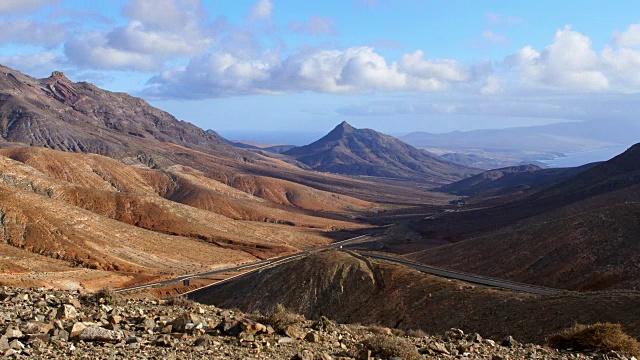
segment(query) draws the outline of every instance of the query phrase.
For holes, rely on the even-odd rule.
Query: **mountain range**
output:
[[[545,169],[533,164],[482,171],[435,154],[370,129],[356,129],[344,121],[316,142],[293,148],[228,141],[213,130],[203,130],[127,94],[110,92],[84,82],[75,83],[59,72],[38,80],[6,67],[0,67],[0,239],[0,271],[2,285],[94,290],[108,286],[120,288],[153,282],[159,287],[133,295],[169,296],[217,281],[226,268],[229,282],[198,290],[199,300],[264,312],[281,303],[314,319],[326,314],[337,320],[374,322],[393,327],[442,331],[459,325],[496,336],[515,334],[535,342],[577,320],[621,322],[637,335],[640,331],[628,308],[637,300],[640,283],[640,242],[640,143],[611,160],[573,168]],[[485,158],[488,151],[508,153],[516,146],[529,147],[537,154],[612,145],[615,137],[584,131],[582,122],[571,136],[568,124],[525,130],[517,129],[473,139],[482,133],[435,136],[419,146],[469,151],[485,147],[487,152],[447,156],[472,165],[498,163],[502,160]],[[509,291],[440,278],[418,272],[402,264],[407,259],[444,269],[470,273],[476,279],[486,276],[556,288],[534,293],[503,285]],[[351,249],[395,253],[381,259]],[[231,276],[257,265],[257,271],[237,278]],[[471,199],[459,209],[455,204],[461,195]],[[189,286],[180,280],[200,273]],[[567,293],[556,289],[604,292]],[[616,130],[633,132],[633,123]],[[520,322],[521,313],[534,314]],[[504,148],[491,148],[499,140]]]

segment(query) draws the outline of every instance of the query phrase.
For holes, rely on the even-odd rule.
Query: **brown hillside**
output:
[[[429,264],[475,273],[547,286],[577,290],[595,290],[612,288],[625,289],[640,289],[640,243],[637,236],[640,231],[640,184],[613,192],[593,197],[553,211],[520,221],[508,226],[446,246],[438,247],[411,254],[410,258]]]
[[[576,294],[572,293],[553,296],[539,296],[476,286],[427,275],[402,266],[383,262],[372,262],[340,252],[328,251],[248,276],[212,289],[196,300],[219,306],[234,306],[246,311],[268,312],[277,303],[311,318],[319,318],[322,314],[340,322],[374,324],[405,329],[421,329],[429,333],[442,333],[452,327],[460,328],[468,332],[481,332],[489,337],[498,339],[511,335],[520,341],[543,342],[546,335],[571,326],[576,322],[583,323],[606,322],[619,323],[634,336],[640,335],[640,312],[634,304],[640,300],[640,294],[633,292]]]
[[[316,228],[349,227],[349,224],[290,212],[288,208],[279,206],[242,192],[212,179],[207,178],[204,174],[184,166],[169,167],[166,171],[125,165],[106,157],[91,154],[87,155],[62,152],[39,148],[0,149],[0,154],[25,163],[51,177],[77,185],[85,189],[65,191],[65,198],[71,203],[113,218],[117,216],[115,202],[144,202],[132,199],[139,196],[157,197],[161,196],[170,200],[213,212],[234,219],[243,220],[291,223],[297,225]],[[337,213],[364,209],[372,204],[344,197],[355,204],[349,209],[345,209],[350,204],[346,201],[326,209]],[[97,194],[92,194],[94,189],[109,191],[110,195],[102,194],[102,199],[98,199]],[[24,175],[25,181],[34,181],[28,177],[40,176],[40,174],[32,172]],[[316,198],[326,197],[333,200],[331,195],[316,191]],[[112,207],[109,213],[96,207],[96,203],[106,207]],[[163,203],[161,198],[152,200]],[[105,197],[115,197],[107,201]],[[162,231],[175,231],[167,228]],[[121,194],[116,197],[115,193]]]

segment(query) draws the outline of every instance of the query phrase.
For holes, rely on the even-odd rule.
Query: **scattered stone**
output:
[[[25,346],[23,343],[16,339],[14,339],[9,345],[10,348],[12,349],[21,351],[22,350],[26,347]]]
[[[314,360],[314,355],[311,351],[307,350],[302,350],[302,351],[298,353],[291,358],[293,360]]]
[[[118,315],[112,315],[114,314],[110,315],[109,315],[107,319],[110,324],[118,324],[122,321],[122,317]]]
[[[302,331],[296,327],[292,326],[287,326],[284,332],[286,335],[292,338],[297,339],[302,339],[304,338],[306,334]]]
[[[435,353],[448,354],[450,353],[447,349],[444,344],[437,342],[431,342],[433,343],[429,344],[429,349],[435,352]]]
[[[5,335],[4,336],[9,339],[13,339],[20,338],[24,337],[24,334],[19,330],[12,327],[10,327],[5,331]]]
[[[361,346],[364,340],[384,332],[383,337],[392,341],[401,340],[418,349],[424,359],[470,360],[475,359],[509,360],[524,359],[575,360],[598,359],[636,360],[618,353],[570,352],[529,344],[520,344],[511,337],[506,338],[503,346],[497,346],[494,341],[482,338],[478,333],[465,334],[461,329],[451,329],[442,336],[399,337],[397,332],[387,328],[333,323],[325,318],[315,321],[299,319],[293,327],[285,327],[286,336],[277,335],[271,326],[261,324],[237,311],[224,311],[208,305],[182,305],[147,299],[123,299],[116,305],[101,304],[96,301],[77,302],[78,292],[41,289],[13,289],[0,287],[0,356],[5,354],[11,358],[58,359],[109,359],[113,358],[164,359],[190,359],[213,358],[247,359],[251,358],[343,360],[356,358],[373,360],[372,351]],[[401,359],[396,355],[375,353],[376,359]]]
[[[483,338],[478,333],[474,333],[467,336],[467,341],[473,342],[476,343],[481,343],[483,342]]]
[[[70,319],[75,319],[78,315],[78,313],[76,309],[73,305],[65,304],[61,306],[60,306],[57,311],[56,316],[57,319],[65,320]]]
[[[77,322],[70,328],[69,333],[69,337],[72,339],[76,338],[85,330],[87,326],[83,323],[81,322]]]
[[[244,331],[253,335],[257,334],[258,333],[266,333],[268,328],[264,325],[247,318],[243,318],[243,319],[239,321],[240,328]]]
[[[519,344],[518,343],[512,336],[508,336],[502,341],[501,345],[507,347],[515,347]]]
[[[63,341],[68,341],[70,337],[70,336],[69,332],[63,329],[55,329],[53,333],[53,338]]]
[[[0,337],[0,352],[3,352],[9,349],[10,347],[8,340],[9,339],[5,336],[1,336],[3,337]]]
[[[310,332],[303,338],[307,341],[313,343],[317,343],[321,341],[320,335],[314,332]]]
[[[156,338],[155,342],[154,340],[154,345],[158,346],[167,347],[172,347],[173,345],[171,336],[167,335],[168,334],[163,334]]]
[[[238,336],[238,337],[240,340],[241,341],[249,342],[253,342],[255,338],[254,335],[243,331]]]
[[[236,320],[228,317],[223,319],[219,326],[224,334],[232,336],[237,336],[242,332],[242,328],[239,321]]]

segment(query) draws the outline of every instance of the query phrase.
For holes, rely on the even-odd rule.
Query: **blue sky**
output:
[[[640,88],[640,4],[636,1],[532,1],[328,0],[313,2],[290,0],[236,0],[232,1],[156,0],[79,1],[75,0],[3,0],[0,4],[0,62],[36,77],[46,77],[54,70],[63,70],[73,81],[89,81],[109,90],[130,92],[183,119],[232,137],[254,136],[254,140],[267,139],[266,132],[321,134],[345,119],[357,127],[370,127],[393,135],[418,130],[436,132],[543,124],[564,121],[594,120],[609,121],[635,119],[635,96]]]

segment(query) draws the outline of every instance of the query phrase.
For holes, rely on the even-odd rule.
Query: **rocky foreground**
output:
[[[442,336],[430,336],[418,331],[405,333],[382,327],[336,324],[324,318],[317,321],[308,320],[278,308],[268,316],[242,313],[194,303],[181,299],[159,300],[155,299],[125,300],[109,292],[101,292],[91,295],[81,295],[77,292],[40,289],[17,289],[4,287],[0,289],[0,355],[15,358],[44,359],[199,359],[203,358],[248,359],[433,359],[489,359],[493,360],[522,359],[631,359],[613,352],[607,354],[566,352],[531,344],[521,344],[511,337],[497,341],[482,338],[479,334],[466,334],[461,330],[453,329]]]

